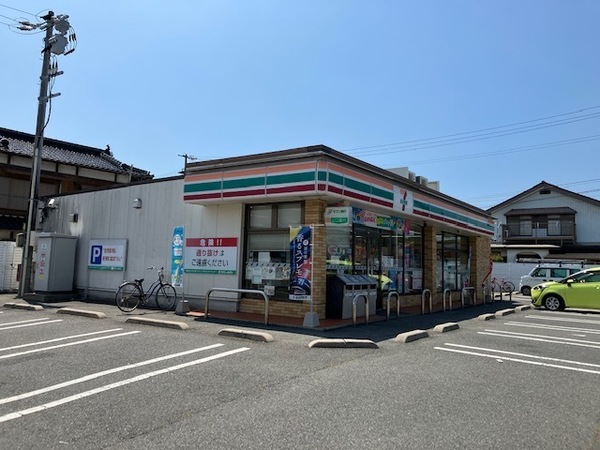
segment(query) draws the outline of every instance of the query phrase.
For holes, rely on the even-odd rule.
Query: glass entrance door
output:
[[[355,225],[354,236],[354,247],[353,251],[355,264],[354,265],[354,270],[356,274],[370,276],[378,280],[377,309],[382,307],[381,293],[382,289],[381,249],[381,233],[379,230],[357,225]]]

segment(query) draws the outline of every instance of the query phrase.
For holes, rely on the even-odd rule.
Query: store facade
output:
[[[312,308],[321,319],[327,317],[327,282],[337,275],[365,275],[374,281],[377,290],[376,307],[383,308],[383,300],[389,292],[398,292],[402,306],[420,305],[422,292],[428,289],[434,305],[440,305],[445,289],[456,293],[469,286],[480,286],[489,270],[490,242],[494,230],[492,218],[488,213],[421,184],[321,145],[262,154],[188,164],[184,180],[183,201],[187,206],[207,208],[224,207],[234,208],[241,216],[239,235],[235,237],[237,246],[237,265],[227,286],[265,292],[270,298],[270,314],[302,317]],[[264,300],[246,294],[239,299],[238,310],[244,312],[264,312]],[[190,214],[186,220],[186,227],[192,230],[197,227]],[[215,238],[231,239],[229,235],[219,235],[217,226]],[[211,264],[208,257],[196,264]],[[186,241],[186,248],[194,246]]]

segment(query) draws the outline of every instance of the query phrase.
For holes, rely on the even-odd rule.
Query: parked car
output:
[[[558,263],[544,263],[536,266],[526,275],[520,277],[519,292],[524,295],[531,295],[531,288],[536,285],[550,281],[558,281],[584,269],[581,265]]]
[[[554,311],[569,308],[600,309],[600,267],[594,267],[573,274],[557,282],[551,281],[534,286],[531,291],[532,305],[539,307],[544,306],[546,309]]]

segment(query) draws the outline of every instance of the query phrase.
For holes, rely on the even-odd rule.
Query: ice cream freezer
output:
[[[53,233],[39,233],[37,236],[37,246],[35,262],[35,267],[34,290],[37,292],[65,292],[72,291],[73,287],[77,236],[64,235]]]

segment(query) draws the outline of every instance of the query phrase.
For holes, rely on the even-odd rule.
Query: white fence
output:
[[[0,292],[18,291],[17,270],[22,258],[22,249],[16,246],[15,242],[5,241],[0,241]]]

